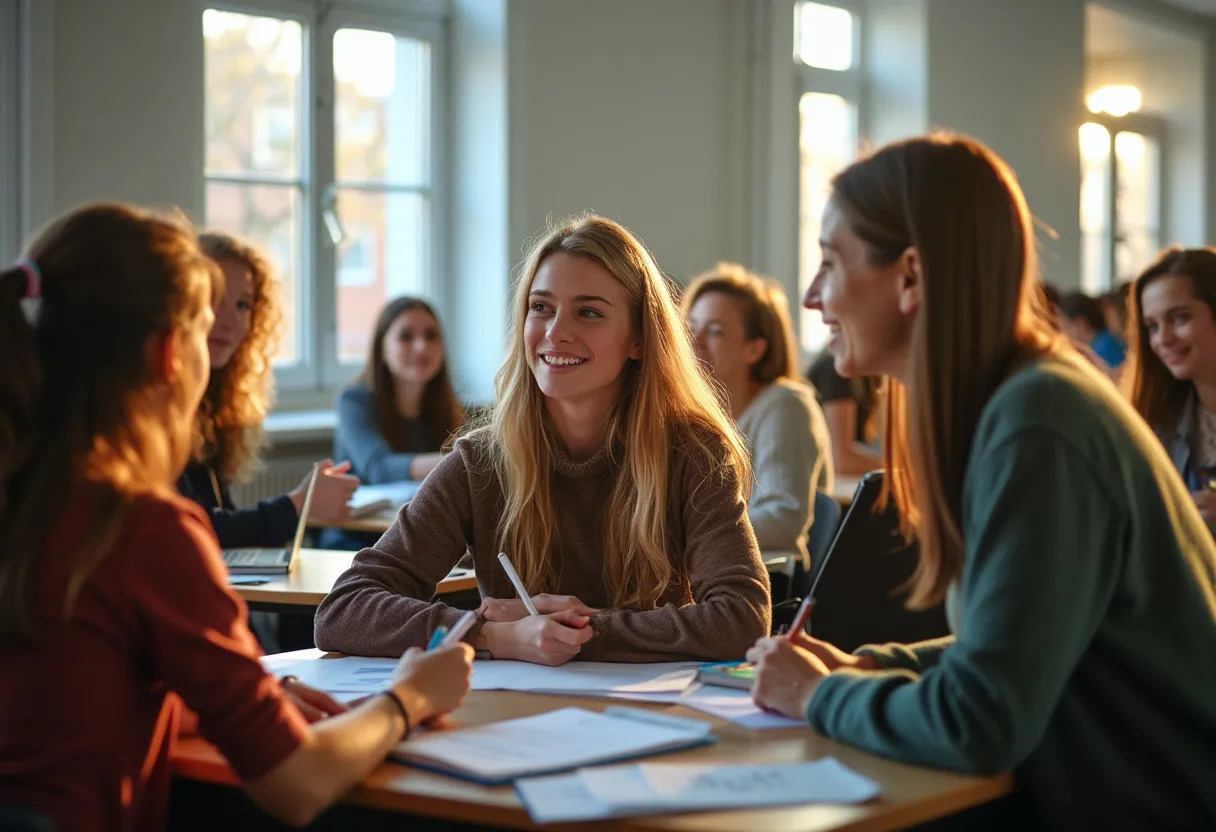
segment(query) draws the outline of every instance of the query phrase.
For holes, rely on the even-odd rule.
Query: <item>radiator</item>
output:
[[[263,499],[281,496],[298,486],[311,469],[314,462],[318,461],[315,455],[285,454],[276,454],[264,460],[264,467],[247,482],[231,485],[231,495],[236,506],[241,507],[251,506]]]

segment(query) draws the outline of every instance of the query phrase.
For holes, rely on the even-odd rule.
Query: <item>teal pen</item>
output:
[[[447,632],[447,626],[440,625],[433,633],[428,643],[426,650],[429,651],[439,647],[443,640]]]

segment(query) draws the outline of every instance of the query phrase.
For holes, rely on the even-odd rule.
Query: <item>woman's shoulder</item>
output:
[[[339,404],[346,403],[369,403],[373,401],[373,397],[371,391],[363,381],[355,381],[341,389],[338,396],[338,400]]]

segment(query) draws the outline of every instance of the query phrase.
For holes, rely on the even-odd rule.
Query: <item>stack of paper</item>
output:
[[[504,783],[519,778],[702,745],[716,741],[705,722],[624,707],[608,707],[603,714],[569,706],[535,716],[466,728],[421,733],[398,745],[390,755],[399,761],[487,784]]]
[[[388,510],[396,510],[413,498],[420,486],[420,481],[411,481],[407,480],[376,485],[361,485],[355,491],[350,501],[350,515],[357,518],[367,516]]]
[[[781,806],[812,803],[859,803],[878,796],[880,786],[829,757],[815,762],[762,765],[710,765],[667,763],[652,763],[580,770],[571,774],[525,779],[516,783],[516,790],[534,821],[539,823],[583,821],[644,814]]]

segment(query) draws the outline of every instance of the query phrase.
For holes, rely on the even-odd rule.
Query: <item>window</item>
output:
[[[799,296],[804,295],[818,269],[821,258],[819,239],[822,213],[830,192],[830,179],[855,157],[858,144],[858,116],[862,85],[859,59],[859,26],[857,12],[845,5],[803,2],[795,7],[794,59],[800,73],[801,93],[799,104]],[[803,309],[799,319],[800,343],[805,354],[820,351],[827,340],[827,330],[820,315]]]
[[[1082,125],[1078,131],[1082,166],[1080,221],[1082,236],[1082,290],[1091,294],[1103,293],[1119,283],[1131,280],[1154,258],[1160,248],[1161,162],[1162,130],[1151,117],[1098,117]]]
[[[435,295],[441,263],[442,215],[437,173],[442,167],[437,148],[442,147],[441,22],[331,4],[319,18],[314,4],[265,4],[235,1],[203,12],[206,131],[206,226],[238,233],[263,247],[274,259],[282,282],[285,325],[275,364],[277,379],[288,403],[320,403],[362,365],[376,317],[387,299],[400,294]]]

